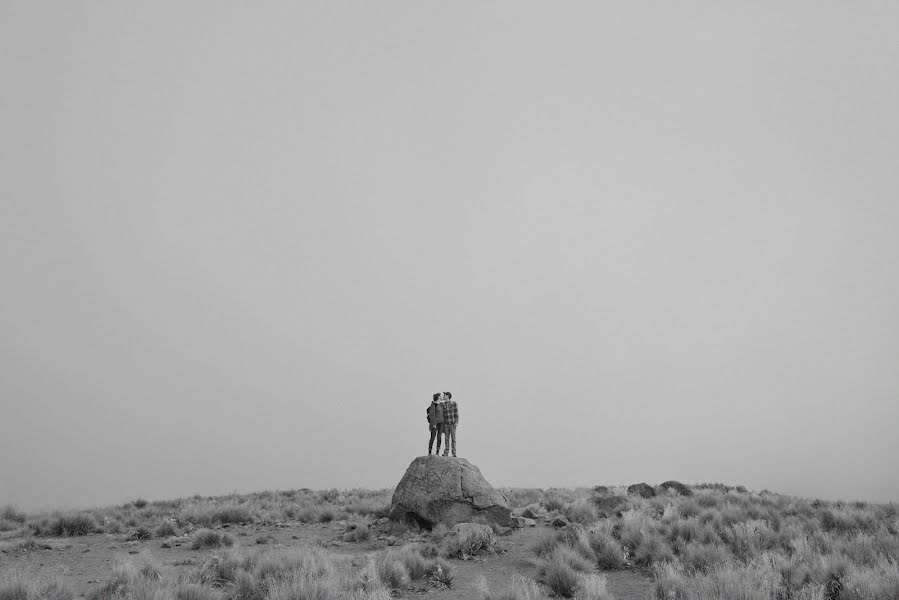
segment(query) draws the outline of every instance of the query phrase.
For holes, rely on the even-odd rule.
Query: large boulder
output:
[[[654,488],[646,483],[637,483],[629,486],[627,490],[628,494],[635,495],[639,496],[643,498],[650,498],[655,496],[655,492]]]
[[[687,486],[680,482],[675,480],[670,480],[660,484],[659,488],[660,487],[663,492],[668,493],[672,488],[678,494],[684,496],[692,496],[693,492]]]
[[[452,528],[455,524],[475,521],[509,527],[515,526],[506,498],[498,492],[486,481],[477,467],[464,459],[432,456],[421,456],[412,462],[394,492],[391,504],[390,518],[396,521],[411,522],[429,529],[440,522]]]

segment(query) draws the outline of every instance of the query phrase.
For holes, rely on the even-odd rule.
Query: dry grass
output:
[[[541,578],[558,596],[572,593],[574,567],[562,557],[574,555],[590,558],[583,550],[585,535],[596,564],[605,569],[622,568],[629,563],[653,568],[656,576],[656,597],[680,599],[742,598],[789,599],[836,598],[899,599],[899,521],[894,504],[828,502],[802,499],[768,493],[752,493],[741,487],[707,483],[690,490],[671,483],[660,487],[664,494],[650,499],[631,497],[611,510],[600,511],[592,524],[583,508],[590,499],[596,507],[625,492],[625,488],[609,488],[594,492],[582,490],[518,493],[521,500],[555,506],[567,499],[564,511],[573,522],[567,532],[540,540],[533,549],[541,561]]]
[[[388,514],[392,490],[333,490],[301,490],[271,491],[240,495],[236,494],[218,497],[195,497],[161,501],[137,500],[118,506],[61,513],[56,512],[28,515],[13,506],[6,506],[0,513],[0,532],[13,532],[26,525],[32,534],[40,536],[70,536],[103,533],[116,534],[141,528],[153,531],[167,523],[178,529],[189,532],[197,528],[210,528],[227,524],[302,522],[322,523],[340,519],[380,518]]]

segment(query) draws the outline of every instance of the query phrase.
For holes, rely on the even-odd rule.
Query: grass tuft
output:
[[[232,538],[227,534],[223,534],[207,529],[202,529],[193,534],[190,548],[194,550],[207,549],[213,549],[225,546],[232,546],[234,542]]]

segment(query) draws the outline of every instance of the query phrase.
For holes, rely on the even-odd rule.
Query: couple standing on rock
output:
[[[443,456],[447,456],[451,445],[452,456],[456,458],[456,427],[459,420],[457,403],[453,401],[451,392],[437,393],[433,395],[432,403],[427,407],[427,417],[430,433],[430,437],[427,454],[431,456],[435,435],[437,440],[436,454],[440,456],[441,438],[445,438],[445,447]]]

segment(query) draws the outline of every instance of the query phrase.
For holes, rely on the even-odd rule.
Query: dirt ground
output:
[[[191,550],[189,537],[168,540],[170,547],[163,547],[164,540],[126,541],[124,535],[97,534],[80,537],[51,539],[37,538],[38,542],[46,542],[55,548],[0,553],[0,575],[20,573],[33,577],[59,577],[80,599],[109,579],[115,558],[148,553],[161,565],[177,569],[189,569],[200,564],[213,551],[207,550]],[[536,571],[535,558],[531,548],[536,540],[552,531],[549,526],[539,526],[522,529],[500,538],[504,551],[484,558],[451,561],[456,570],[452,589],[437,589],[415,581],[412,588],[401,595],[408,597],[423,595],[439,600],[480,598],[479,583],[483,579],[492,592],[497,592],[505,587],[515,572],[533,577]],[[287,547],[299,545],[319,545],[361,567],[373,556],[387,547],[385,542],[374,537],[368,542],[357,543],[340,541],[345,525],[336,522],[325,524],[232,525],[221,529],[232,537],[237,545],[261,550],[268,547]],[[624,570],[603,573],[608,577],[609,589],[618,600],[644,600],[649,598],[653,582],[646,572]],[[258,544],[256,540],[268,536],[266,545]]]

